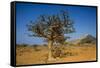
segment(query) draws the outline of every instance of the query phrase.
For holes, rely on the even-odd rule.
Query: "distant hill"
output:
[[[96,43],[96,38],[89,34],[87,34],[83,36],[78,39],[72,41],[70,42],[74,44],[78,44],[89,43]]]

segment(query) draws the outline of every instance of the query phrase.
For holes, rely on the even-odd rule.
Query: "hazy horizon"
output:
[[[96,37],[96,8],[94,7],[85,7],[75,6],[71,6],[65,5],[67,6],[57,5],[51,5],[41,4],[37,4],[21,3],[16,3],[16,43],[19,44],[24,44],[22,43],[29,44],[41,44],[45,43],[43,39],[44,38],[34,37],[30,37],[27,35],[31,33],[27,30],[27,29],[26,25],[30,23],[31,20],[34,21],[36,20],[38,16],[42,14],[49,15],[55,14],[60,12],[60,10],[67,10],[69,11],[69,15],[70,17],[74,22],[74,27],[76,31],[76,32],[71,34],[67,34],[67,36],[69,36],[72,38],[68,40],[73,40],[78,38],[86,34],[89,34],[95,37]]]

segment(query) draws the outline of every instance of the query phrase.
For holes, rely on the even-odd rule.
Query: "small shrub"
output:
[[[29,46],[27,44],[22,44],[21,46],[25,47]]]
[[[62,46],[59,46],[55,47],[52,51],[52,56],[55,58],[59,57],[60,58],[65,57],[65,55],[64,48]]]
[[[36,51],[40,51],[41,50],[37,47],[40,45],[35,45],[37,44],[33,45],[33,49]]]

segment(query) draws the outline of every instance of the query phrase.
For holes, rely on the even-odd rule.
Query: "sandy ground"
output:
[[[39,46],[37,50],[32,47],[33,46],[21,47],[17,46],[16,49],[17,47],[16,52],[16,65],[23,65],[36,64],[40,64],[55,63],[69,62],[73,62],[86,61],[95,61],[96,59],[96,45],[92,45],[86,46],[80,45],[82,46],[66,46],[64,51],[67,53],[69,52],[71,54],[66,54],[66,56],[65,57],[57,58],[53,60],[49,61],[47,61],[48,57],[47,59],[48,54],[48,50],[47,47],[41,46]]]

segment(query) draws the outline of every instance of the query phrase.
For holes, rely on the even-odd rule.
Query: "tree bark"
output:
[[[54,41],[50,40],[48,42],[48,49],[49,47],[48,54],[48,61],[51,61],[53,57],[52,56],[52,48],[53,42]]]

